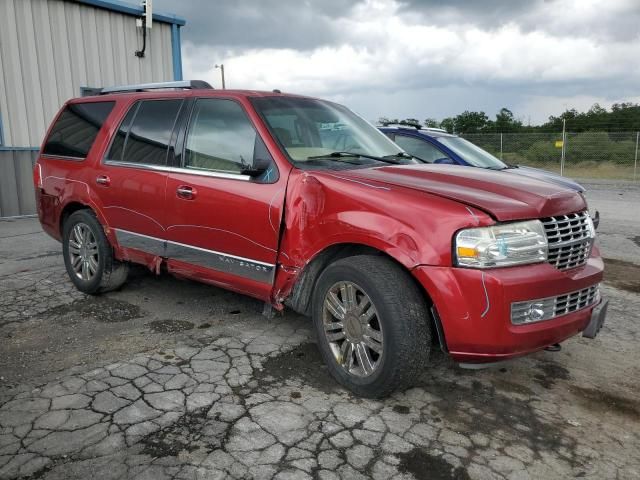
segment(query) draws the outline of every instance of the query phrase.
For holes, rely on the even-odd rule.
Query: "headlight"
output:
[[[548,252],[548,246],[543,224],[538,220],[508,223],[486,227],[461,230],[455,237],[454,249],[456,264],[465,267],[484,268],[501,267],[543,262],[547,260]]]

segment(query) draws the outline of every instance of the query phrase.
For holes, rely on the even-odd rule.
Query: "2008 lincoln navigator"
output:
[[[603,324],[607,304],[598,291],[604,268],[585,201],[580,193],[544,181],[457,166],[424,164],[403,151],[367,122],[341,105],[317,99],[274,92],[214,90],[202,81],[104,88],[93,96],[68,101],[54,120],[43,143],[34,172],[39,217],[45,231],[61,241],[67,272],[79,290],[93,295],[122,286],[131,262],[253,296],[280,310],[287,307],[312,317],[320,350],[335,379],[359,395],[378,397],[408,386],[427,365],[430,349],[437,344],[459,363],[486,363],[534,352],[581,332],[592,339]]]

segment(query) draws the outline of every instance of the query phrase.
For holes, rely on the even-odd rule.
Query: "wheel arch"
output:
[[[298,276],[291,291],[290,295],[286,298],[285,303],[288,307],[299,313],[307,316],[311,316],[311,299],[320,274],[332,263],[338,260],[352,256],[361,255],[379,256],[390,260],[398,266],[412,281],[423,295],[431,314],[429,320],[434,333],[433,338],[437,340],[443,351],[447,351],[446,342],[443,329],[431,296],[424,286],[419,282],[408,267],[392,255],[378,248],[363,243],[338,243],[326,247],[317,253],[304,267]]]
[[[126,281],[129,268],[128,263],[118,261],[114,256],[115,252],[106,230],[95,210],[86,204],[79,202],[69,202],[60,213],[60,227],[63,232],[62,247],[65,266],[71,280],[80,291],[93,295],[117,289]],[[85,279],[84,272],[80,280],[71,270],[76,268],[71,262],[69,251],[71,227],[75,228],[76,224],[71,224],[69,218],[78,215],[78,221],[91,231],[95,247],[91,247],[91,251],[84,251],[95,257],[93,272]],[[84,257],[88,264],[91,259]],[[84,240],[88,242],[88,237],[83,236]]]
[[[74,212],[85,209],[91,210],[95,214],[97,213],[88,205],[77,201],[73,201],[66,204],[61,211],[59,219],[59,224],[58,226],[61,238],[63,231],[65,222]]]

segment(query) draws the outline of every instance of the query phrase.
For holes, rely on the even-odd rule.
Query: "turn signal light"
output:
[[[467,257],[469,257],[474,258],[478,256],[478,251],[474,248],[457,246],[457,252],[458,258]]]

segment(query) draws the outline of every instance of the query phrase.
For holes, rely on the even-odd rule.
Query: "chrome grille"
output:
[[[511,305],[511,319],[513,324],[526,324],[551,319],[577,311],[591,306],[599,301],[599,285],[597,284],[590,287],[559,296],[513,303]],[[532,310],[536,310],[537,314],[535,318],[531,315]]]
[[[572,214],[550,217],[541,219],[547,236],[548,244],[548,263],[561,270],[571,269],[585,264],[590,254],[594,236],[594,231],[587,211]]]
[[[574,292],[556,297],[555,302],[554,315],[555,317],[567,314],[587,307],[593,304],[596,300],[598,296],[599,286],[595,284],[594,286]]]

